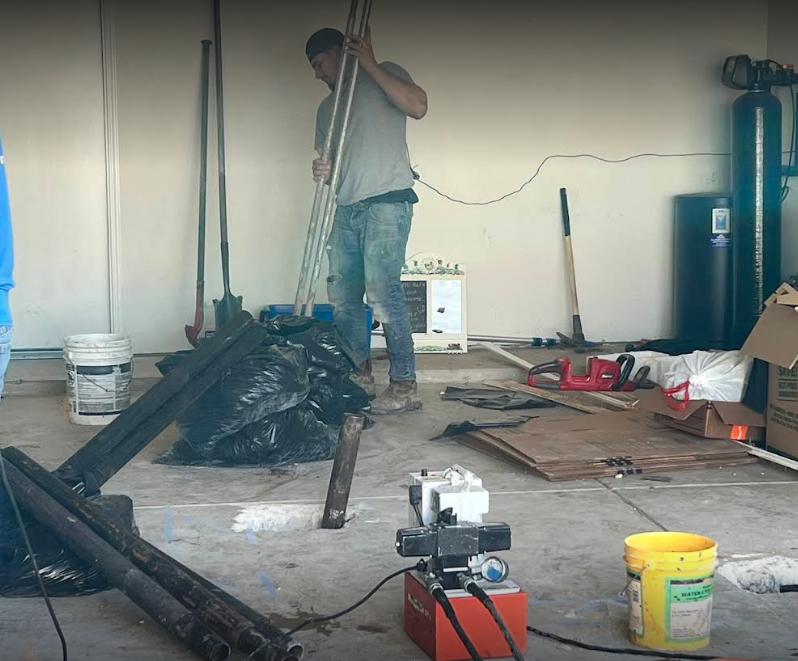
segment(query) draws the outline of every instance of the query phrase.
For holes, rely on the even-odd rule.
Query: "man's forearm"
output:
[[[414,84],[400,79],[378,65],[374,69],[368,71],[393,104],[407,115],[415,119],[421,119],[427,113],[427,96],[425,91],[420,87]]]

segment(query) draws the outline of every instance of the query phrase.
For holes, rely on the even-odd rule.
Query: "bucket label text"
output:
[[[712,603],[713,575],[697,579],[679,580],[668,579],[667,594],[668,636],[671,641],[678,641],[682,642],[697,641],[707,638],[710,632]]]

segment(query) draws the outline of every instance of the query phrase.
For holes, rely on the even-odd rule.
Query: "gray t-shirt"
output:
[[[410,188],[414,185],[406,144],[406,115],[392,103],[370,75],[359,69],[344,149],[337,194],[337,204],[348,205],[385,193]],[[329,125],[333,100],[332,93],[321,102],[317,114],[315,146],[319,150],[324,142]],[[385,71],[405,81],[412,82],[410,75],[399,65],[385,61],[381,66]],[[340,123],[351,80],[343,87],[332,148],[333,154],[340,129]]]

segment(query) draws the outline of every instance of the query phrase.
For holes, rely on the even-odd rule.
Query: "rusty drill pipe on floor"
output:
[[[261,617],[260,627],[234,606],[229,604],[207,588],[183,565],[144,540],[124,530],[108,519],[95,504],[72,491],[69,487],[24,453],[12,446],[2,450],[3,458],[71,514],[76,517],[102,539],[134,564],[189,609],[207,626],[244,653],[262,649],[254,658],[258,661],[295,661],[302,657],[302,647],[286,638],[284,632]]]
[[[247,312],[242,312],[197,349],[140,398],[63,463],[57,470],[57,475],[72,485],[84,482],[90,492],[96,491],[223,376],[231,366],[250,353],[267,335],[266,329],[255,322]]]
[[[134,565],[56,501],[12,464],[6,466],[7,476],[14,495],[20,506],[44,526],[52,531],[64,544],[89,563],[99,568],[111,584],[127,596],[173,636],[208,661],[223,661],[230,656],[230,647],[217,635],[197,619],[195,615],[155,581]]]
[[[359,447],[360,440],[365,420],[363,415],[349,414],[344,417],[340,432],[325,505],[321,527],[325,529],[341,529],[345,523],[346,513]]]

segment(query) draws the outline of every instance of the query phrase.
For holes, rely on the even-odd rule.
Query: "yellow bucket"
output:
[[[713,539],[693,534],[676,532],[652,532],[633,535],[625,540],[625,561],[627,569],[627,587],[630,640],[638,645],[656,650],[685,651],[700,649],[709,644],[713,587],[717,545]]]

